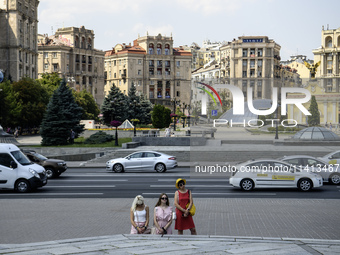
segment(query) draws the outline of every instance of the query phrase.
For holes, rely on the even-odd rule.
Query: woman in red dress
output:
[[[179,178],[176,182],[176,188],[179,189],[175,192],[174,203],[175,207],[176,205],[176,216],[175,227],[178,231],[178,235],[183,235],[183,230],[191,229],[190,230],[192,235],[197,235],[194,222],[192,217],[189,212],[193,204],[193,201],[191,192],[185,188],[186,180],[181,178]],[[186,206],[189,202],[189,206],[187,208]]]

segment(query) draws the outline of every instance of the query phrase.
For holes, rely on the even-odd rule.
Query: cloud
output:
[[[209,16],[220,13],[228,14],[232,13],[237,10],[240,9],[244,3],[250,1],[248,0],[236,0],[238,1],[232,0],[176,0],[176,3],[182,7],[183,7],[189,10],[194,10],[192,11],[198,12],[205,16]]]
[[[149,35],[153,35],[155,36],[159,34],[170,36],[174,31],[174,30],[173,26],[169,24],[167,25],[152,26],[143,24],[144,23],[139,23],[135,24],[132,30],[135,33],[139,33],[141,37],[142,36],[146,35],[147,32]]]

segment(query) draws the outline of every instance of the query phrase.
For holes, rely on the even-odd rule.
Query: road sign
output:
[[[211,112],[211,116],[217,116],[217,110],[212,110]]]

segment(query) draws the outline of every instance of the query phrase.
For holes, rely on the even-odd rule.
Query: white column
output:
[[[332,102],[332,123],[335,124],[336,122],[336,113],[337,115],[336,106],[336,102]]]
[[[327,101],[324,101],[324,121],[325,123],[329,121],[326,119],[328,119],[327,108]]]

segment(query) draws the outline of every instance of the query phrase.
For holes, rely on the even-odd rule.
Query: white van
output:
[[[22,152],[16,145],[10,144],[0,143],[0,189],[14,189],[19,192],[28,192],[35,189],[43,186],[47,184],[47,179],[45,169],[41,166],[31,162]]]

